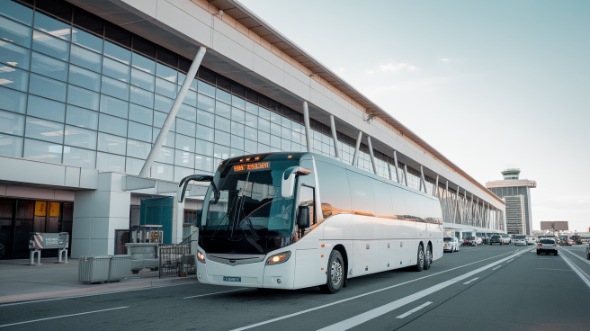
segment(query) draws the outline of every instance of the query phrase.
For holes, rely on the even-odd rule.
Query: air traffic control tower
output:
[[[487,182],[486,187],[505,201],[506,207],[506,225],[508,234],[521,234],[532,235],[532,220],[531,205],[530,188],[536,188],[536,181],[525,179],[519,179],[520,169],[514,168],[502,170],[503,180]]]

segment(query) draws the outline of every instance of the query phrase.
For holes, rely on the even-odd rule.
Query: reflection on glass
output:
[[[18,137],[2,134],[0,132],[0,155],[6,156],[17,157],[22,157],[22,149],[23,139],[22,137]]]
[[[33,138],[48,141],[55,143],[63,143],[63,139],[64,123],[59,123],[53,122],[31,117],[26,117],[26,127],[25,136],[29,138]]]
[[[48,142],[39,141],[30,139],[25,140],[24,152],[23,157],[29,159],[41,161],[46,162],[57,163],[61,163],[62,155],[62,146],[58,145]]]
[[[73,147],[68,146],[64,146],[63,161],[64,164],[81,167],[94,169],[96,160],[96,151],[89,150]]]
[[[5,111],[0,111],[0,132],[3,133],[22,136],[24,132],[24,116],[19,114],[14,113]]]

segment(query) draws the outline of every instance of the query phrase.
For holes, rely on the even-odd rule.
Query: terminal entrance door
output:
[[[173,208],[176,200],[172,197],[159,197],[157,198],[152,198],[142,199],[140,205],[140,225],[161,225],[163,237],[162,243],[167,244],[172,243],[173,221]]]

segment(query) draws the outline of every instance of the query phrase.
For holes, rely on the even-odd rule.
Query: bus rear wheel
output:
[[[336,250],[333,250],[330,255],[328,264],[327,275],[327,282],[325,285],[321,285],[320,288],[323,293],[333,294],[338,292],[342,287],[344,283],[345,279],[344,266],[343,258],[340,252]]]
[[[426,246],[425,257],[424,266],[424,270],[426,270],[430,269],[432,262],[433,258],[432,257],[432,253],[431,246],[427,244]]]
[[[418,248],[417,255],[417,262],[415,268],[418,272],[423,271],[425,266],[425,255],[424,251],[423,246],[421,243]]]

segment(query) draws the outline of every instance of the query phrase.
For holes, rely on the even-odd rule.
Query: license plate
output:
[[[241,282],[241,277],[235,277],[227,276],[223,276],[223,281],[228,282]]]

